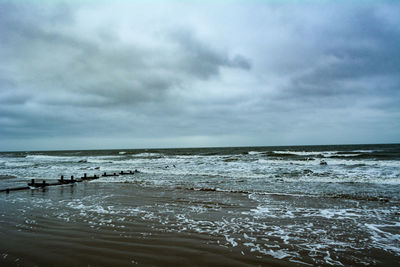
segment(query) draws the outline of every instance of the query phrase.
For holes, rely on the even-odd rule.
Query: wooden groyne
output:
[[[31,179],[31,181],[27,183],[27,186],[23,186],[3,189],[0,189],[0,192],[3,192],[8,193],[12,191],[18,191],[30,189],[45,188],[45,187],[61,185],[79,183],[79,182],[95,180],[95,179],[99,179],[101,177],[113,177],[121,175],[133,175],[140,172],[136,168],[135,171],[131,171],[131,170],[127,172],[121,171],[118,173],[107,174],[105,171],[101,176],[99,175],[87,176],[86,172],[82,177],[76,179],[74,176],[70,176],[70,178],[66,179],[63,175],[55,182],[51,183],[47,183],[45,179],[40,182],[36,182],[35,179]]]

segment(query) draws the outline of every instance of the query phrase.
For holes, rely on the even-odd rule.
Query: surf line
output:
[[[47,183],[45,179],[40,182],[36,182],[35,179],[31,179],[31,182],[28,183],[27,186],[23,186],[17,187],[12,188],[0,189],[0,192],[3,192],[8,193],[12,191],[18,191],[30,189],[45,188],[45,187],[61,185],[79,183],[77,182],[89,181],[93,180],[98,179],[101,177],[106,177],[124,175],[133,175],[140,172],[136,169],[133,171],[130,170],[126,172],[122,171],[118,173],[108,174],[105,171],[101,176],[99,175],[87,176],[87,172],[81,177],[77,179],[75,179],[73,175],[69,179],[65,179],[63,175],[55,182],[51,183]]]

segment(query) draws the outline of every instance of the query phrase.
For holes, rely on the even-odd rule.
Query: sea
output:
[[[0,206],[0,266],[278,266],[400,266],[400,144],[381,145],[349,145],[161,149],[133,149],[74,151],[33,151],[0,153]],[[31,179],[55,185],[62,175],[67,179],[73,176],[77,179],[85,175],[101,177],[77,183],[48,186],[41,188],[29,187],[19,191],[3,190],[27,186]],[[100,176],[105,173],[118,175],[114,176]]]

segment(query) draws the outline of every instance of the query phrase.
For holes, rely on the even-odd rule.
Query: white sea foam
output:
[[[43,155],[28,155],[24,158],[27,160],[41,162],[41,161],[44,162],[57,161],[55,162],[62,161],[71,161],[76,160],[83,159],[83,157],[69,156],[61,156]]]
[[[161,157],[164,155],[160,153],[152,153],[148,152],[150,153],[145,152],[147,153],[143,153],[133,154],[130,156],[135,157],[141,157],[143,158],[150,157],[148,158],[153,157]]]
[[[392,251],[395,253],[400,255],[400,222],[394,222],[391,224],[365,224],[366,227],[371,231],[372,235],[372,240],[375,246],[381,248],[385,250]],[[391,231],[387,230],[391,228]],[[395,233],[392,232],[395,231]]]
[[[227,235],[225,235],[225,238],[227,242],[231,244],[232,247],[236,247],[238,244],[235,240],[234,238],[230,237]]]
[[[384,150],[382,150],[354,150],[351,152],[360,153],[367,153],[380,152]]]
[[[278,154],[290,155],[290,154],[302,156],[312,156],[317,155],[321,152],[305,151],[289,151],[285,150],[287,151],[273,151],[273,153]]]

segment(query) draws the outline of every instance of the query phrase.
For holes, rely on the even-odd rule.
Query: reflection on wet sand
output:
[[[1,242],[2,262],[6,264],[18,264],[28,266],[54,264],[66,266],[77,265],[127,265],[131,264],[158,265],[213,265],[294,264],[355,264],[387,262],[395,263],[399,259],[389,251],[385,252],[391,244],[381,242],[385,239],[375,240],[376,244],[371,244],[371,229],[374,224],[374,216],[380,216],[378,220],[394,221],[398,215],[395,207],[381,212],[383,202],[356,202],[346,199],[267,195],[209,191],[190,191],[182,189],[158,190],[154,188],[144,188],[134,184],[83,183],[34,190],[2,196],[1,235],[6,242]],[[378,224],[376,233],[382,235],[383,228]],[[388,228],[385,234],[391,234]]]

